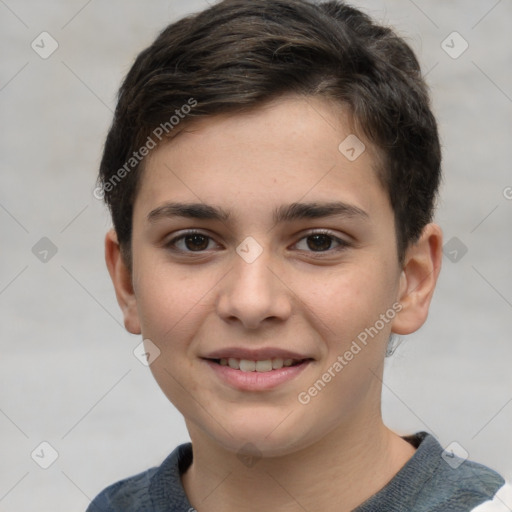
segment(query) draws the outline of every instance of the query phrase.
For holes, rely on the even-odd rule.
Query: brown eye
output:
[[[209,242],[209,237],[201,234],[192,234],[184,237],[184,242],[187,249],[191,251],[199,251],[207,249]]]
[[[218,249],[219,245],[208,235],[198,232],[191,231],[183,233],[165,244],[166,248],[172,251],[183,253],[198,253],[208,251],[214,249]]]
[[[313,232],[308,234],[299,240],[294,246],[297,249],[304,252],[315,253],[325,253],[332,254],[337,251],[342,251],[348,248],[351,244],[345,240],[340,238],[329,232]]]
[[[308,248],[314,251],[325,251],[330,249],[332,245],[333,240],[331,236],[323,234],[315,234],[307,237],[307,244]]]

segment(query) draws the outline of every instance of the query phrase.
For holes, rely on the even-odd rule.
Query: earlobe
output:
[[[105,241],[105,259],[108,270],[114,286],[117,299],[124,316],[124,324],[126,329],[133,334],[141,334],[141,328],[138,313],[135,293],[133,288],[131,271],[127,266],[123,258],[117,238],[116,232],[112,229],[106,234]]]
[[[402,310],[395,318],[392,325],[392,332],[403,335],[409,334],[416,331],[422,326],[426,319],[441,267],[442,257],[442,230],[437,224],[430,223],[425,227],[419,240],[407,249],[403,268],[400,278],[398,299],[402,306]]]

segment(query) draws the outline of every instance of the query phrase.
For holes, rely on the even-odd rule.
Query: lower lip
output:
[[[224,366],[209,360],[204,360],[208,365],[222,381],[235,388],[245,391],[263,391],[272,389],[297,377],[309,364],[312,360],[306,360],[297,365],[269,371],[267,372],[244,372],[240,370],[235,370],[228,366]]]

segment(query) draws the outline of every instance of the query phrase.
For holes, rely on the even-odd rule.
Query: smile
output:
[[[289,359],[278,358],[259,360],[239,359],[231,357],[229,358],[214,359],[213,361],[222,366],[228,366],[232,369],[244,372],[268,372],[274,370],[278,370],[284,367],[290,367],[301,363],[302,360],[287,358]]]
[[[213,371],[213,375],[226,385],[237,390],[254,392],[269,391],[297,378],[313,361],[310,357],[305,359],[276,358],[255,360],[231,358],[210,359],[202,359]]]

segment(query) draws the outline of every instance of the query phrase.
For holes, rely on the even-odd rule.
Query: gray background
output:
[[[104,207],[92,194],[102,146],[112,115],[117,87],[136,55],[167,24],[183,14],[206,7],[204,0],[174,1],[78,0],[30,1],[0,0],[0,36],[1,40],[0,103],[2,121],[0,191],[1,258],[0,265],[1,350],[0,361],[0,511],[81,511],[105,485],[159,463],[177,444],[188,439],[183,420],[161,393],[150,373],[132,354],[140,339],[126,333],[103,260],[103,237],[111,222]],[[405,340],[387,364],[384,386],[384,417],[401,434],[424,429],[436,434],[444,446],[456,440],[472,457],[512,477],[512,345],[509,332],[512,327],[512,199],[511,147],[512,133],[512,4],[509,0],[453,1],[353,1],[381,21],[394,25],[417,52],[430,84],[444,148],[444,181],[437,219],[444,229],[446,243],[455,236],[458,262],[446,257],[427,326]],[[60,456],[47,470],[41,468],[30,456],[43,440],[50,443]],[[467,50],[455,60],[444,51],[441,43],[455,30],[470,44]],[[49,32],[60,47],[45,60],[30,47],[43,30]],[[43,263],[31,249],[45,236],[58,248],[56,254]],[[39,462],[48,461],[49,452],[42,447],[33,456]],[[462,41],[451,37],[445,43],[460,51]]]

